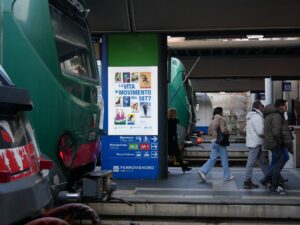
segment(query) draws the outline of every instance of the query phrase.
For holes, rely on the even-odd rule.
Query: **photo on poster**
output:
[[[117,108],[115,111],[114,124],[117,125],[126,125],[126,119],[124,111],[122,108]]]
[[[130,73],[128,72],[124,72],[123,75],[123,83],[130,83]]]
[[[123,107],[130,107],[130,96],[124,96],[123,99]]]
[[[134,125],[135,123],[135,114],[130,113],[130,114],[127,115],[127,124],[130,125]]]
[[[151,72],[141,72],[140,75],[140,88],[151,88]]]
[[[138,83],[139,79],[139,73],[138,72],[134,72],[132,73],[131,74],[131,83]]]
[[[122,97],[120,96],[116,96],[115,99],[115,107],[119,107],[122,106]]]
[[[141,117],[151,117],[151,103],[149,102],[140,102],[140,106],[141,108],[140,113],[141,111]]]
[[[115,83],[121,83],[122,81],[122,74],[120,72],[116,72],[114,78]]]
[[[133,101],[132,99],[131,103],[131,107],[130,105],[132,112],[138,113],[137,112],[139,111],[139,103],[137,101]]]

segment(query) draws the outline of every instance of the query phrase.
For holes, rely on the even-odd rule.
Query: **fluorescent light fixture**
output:
[[[250,35],[246,35],[248,39],[263,39],[264,37],[264,35],[258,34],[248,34]]]
[[[174,37],[168,36],[167,38],[168,42],[182,42],[186,40],[186,38],[184,37]]]

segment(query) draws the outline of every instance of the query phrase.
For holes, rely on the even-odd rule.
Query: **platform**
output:
[[[124,203],[96,203],[90,204],[100,216],[125,216],[140,217],[147,216],[153,218],[157,217],[196,218],[226,218],[277,219],[291,219],[300,220],[300,169],[284,169],[282,175],[289,180],[285,187],[288,193],[287,195],[276,195],[268,193],[266,189],[261,185],[259,189],[245,190],[243,186],[245,168],[231,168],[231,173],[234,175],[235,179],[231,181],[223,181],[222,174],[222,168],[216,166],[209,175],[208,173],[206,183],[201,183],[196,173],[198,168],[194,168],[189,172],[183,173],[180,168],[169,168],[170,173],[168,179],[164,180],[116,180],[119,189],[114,193],[114,197],[120,198],[131,203],[132,207]],[[258,183],[263,176],[259,169],[255,167],[253,175],[253,182]]]

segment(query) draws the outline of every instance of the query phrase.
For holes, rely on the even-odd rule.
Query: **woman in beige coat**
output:
[[[220,155],[223,169],[223,176],[225,181],[229,181],[233,179],[234,178],[230,173],[228,165],[228,155],[226,146],[222,146],[222,145],[216,143],[217,133],[217,128],[220,127],[221,132],[225,134],[229,134],[229,132],[226,126],[226,123],[223,117],[223,108],[221,107],[216,107],[213,112],[213,117],[208,130],[208,134],[211,135],[211,152],[210,157],[206,163],[199,169],[198,174],[198,175],[202,182],[206,182],[206,176],[213,167],[215,164],[218,157]]]

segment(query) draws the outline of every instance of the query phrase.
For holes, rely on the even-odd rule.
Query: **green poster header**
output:
[[[110,67],[115,66],[157,66],[158,62],[158,41],[157,34],[150,34],[110,34],[108,37],[108,63]]]

